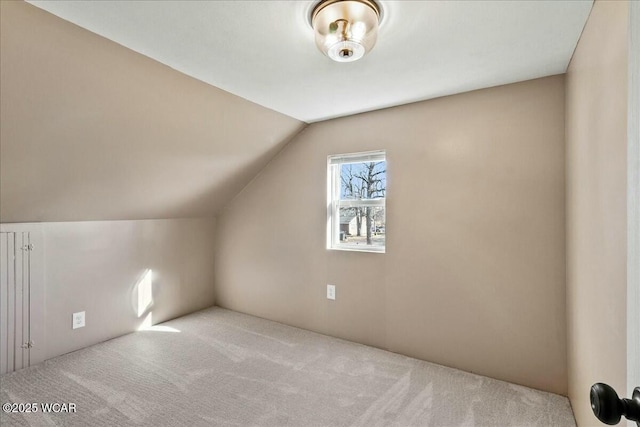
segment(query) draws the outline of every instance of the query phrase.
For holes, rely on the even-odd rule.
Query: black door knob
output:
[[[603,383],[596,383],[591,388],[590,396],[592,409],[596,417],[602,422],[609,425],[613,425],[618,424],[623,416],[630,420],[635,422],[640,427],[640,387],[635,388],[632,399],[620,399],[614,389],[608,385]]]

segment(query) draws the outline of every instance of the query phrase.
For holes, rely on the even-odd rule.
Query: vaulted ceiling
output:
[[[315,49],[313,32],[307,18],[315,1],[53,1],[31,0],[34,5],[193,77],[269,108],[306,122],[312,122],[471,90],[564,73],[592,6],[592,0],[516,1],[398,1],[380,0],[385,15],[377,44],[370,54],[358,62],[347,64],[335,64]]]
[[[383,1],[385,16],[376,48],[363,60],[349,64],[335,64],[316,50],[306,17],[314,2],[305,1],[213,1],[209,2],[167,1],[105,1],[1,2],[0,9],[0,222],[57,221],[215,216],[288,141],[304,129],[305,123],[460,92],[564,72],[593,3],[589,1],[529,1],[491,2]]]
[[[301,122],[238,97],[192,78],[23,2],[1,2],[0,14],[0,222],[14,222],[165,218],[213,216],[240,191],[289,139],[305,126]]]

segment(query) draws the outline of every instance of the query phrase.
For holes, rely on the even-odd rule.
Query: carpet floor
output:
[[[212,308],[153,327],[151,331],[140,331],[49,360],[41,364],[0,377],[0,402],[42,402],[75,403],[76,413],[0,413],[1,425],[32,426],[208,426],[212,425],[247,426],[576,426],[567,398],[476,375],[219,308]]]

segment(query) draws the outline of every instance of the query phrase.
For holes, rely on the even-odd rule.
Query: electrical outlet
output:
[[[328,284],[327,287],[327,299],[334,300],[336,299],[336,289],[335,285]]]
[[[73,312],[72,319],[72,329],[74,329],[81,328],[85,326],[85,311],[74,313]]]

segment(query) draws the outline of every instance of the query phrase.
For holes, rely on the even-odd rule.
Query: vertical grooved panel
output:
[[[30,334],[30,262],[31,250],[23,252],[22,262],[23,268],[23,308],[22,312],[23,332],[23,342],[30,343],[31,339]],[[22,351],[23,359],[22,366],[26,367],[30,366],[30,348],[27,348]],[[30,239],[30,232],[23,232],[23,244],[30,247],[31,244]]]
[[[15,233],[11,232],[7,234],[7,279],[8,283],[7,302],[7,327],[8,331],[7,336],[7,354],[6,358],[7,362],[7,369],[9,373],[15,370],[15,305],[16,301],[15,292]]]
[[[8,260],[7,240],[8,234],[6,233],[0,233],[0,374],[8,373],[7,356],[8,322],[8,266],[7,260]]]
[[[14,370],[18,370],[23,368],[22,346],[23,340],[23,261],[24,245],[22,232],[14,232],[14,293],[15,297],[14,312],[14,320],[15,324],[14,329],[15,333],[14,340]]]
[[[0,375],[30,366],[30,350],[22,348],[23,343],[30,341],[30,252],[28,248],[30,241],[30,232],[1,232],[0,237]]]

